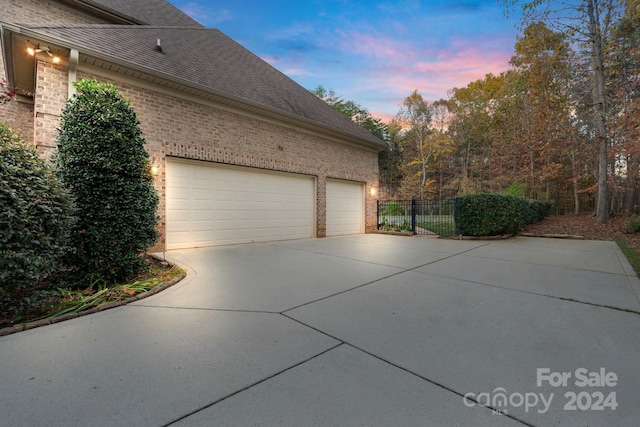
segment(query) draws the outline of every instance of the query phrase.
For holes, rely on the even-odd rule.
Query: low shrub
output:
[[[52,168],[39,156],[34,147],[26,143],[4,124],[0,125],[0,294],[33,287],[45,276],[58,267],[58,262],[66,250],[70,229],[74,222],[74,205],[68,192],[57,178]]]
[[[548,215],[550,208],[549,203],[538,201],[532,201],[520,196],[492,193],[479,193],[462,196],[460,200],[460,214],[459,219],[462,235],[479,236],[485,236],[507,234],[515,234],[528,224],[538,221]]]
[[[551,205],[549,202],[537,200],[529,200],[530,206],[533,213],[532,220],[530,223],[538,222],[547,217],[551,212]]]
[[[397,201],[389,201],[386,205],[385,210],[383,214],[385,215],[392,216],[398,216],[405,215],[405,212],[401,203]]]
[[[640,216],[636,214],[632,214],[628,219],[625,225],[625,232],[628,233],[632,233],[639,232],[640,230]]]

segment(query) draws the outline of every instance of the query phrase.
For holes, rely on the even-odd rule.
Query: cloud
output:
[[[463,1],[458,3],[454,2],[445,6],[445,10],[454,11],[462,11],[468,13],[476,13],[481,10],[486,5],[480,4],[483,2],[477,1]]]
[[[185,13],[197,21],[206,26],[215,26],[220,23],[233,20],[233,15],[231,11],[227,9],[212,9],[211,7],[193,2],[190,2],[180,7],[181,11]]]
[[[447,41],[440,41],[439,49],[432,46],[420,46],[411,40],[401,41],[377,34],[367,34],[356,31],[341,31],[338,37],[340,44],[335,55],[320,50],[311,54],[262,56],[267,61],[305,87],[311,88],[321,84],[347,99],[358,102],[375,116],[387,121],[397,113],[404,98],[417,89],[425,98],[432,101],[447,97],[450,90],[456,87],[464,87],[471,82],[485,77],[487,73],[498,74],[507,70],[512,51],[502,48],[500,43],[487,43],[475,44],[470,40],[459,38]]]
[[[500,7],[483,0],[379,0],[367,5],[349,0],[326,2],[310,2],[295,10],[285,9],[277,11],[270,5],[261,5],[243,15],[238,4],[227,6],[234,14],[210,3],[200,9],[197,4],[208,4],[202,0],[185,0],[188,4],[181,8],[207,26],[227,19],[224,30],[270,64],[306,88],[322,85],[347,99],[358,102],[375,116],[387,120],[396,114],[404,98],[416,89],[431,101],[447,97],[447,92],[455,87],[463,87],[473,81],[484,78],[487,73],[497,74],[508,69],[515,36],[512,26],[495,19],[501,17]]]
[[[292,61],[291,58],[278,55],[261,55],[260,58],[274,67],[279,71],[292,78],[295,80],[301,78],[309,78],[317,76],[312,70],[312,67],[305,67],[304,61]]]
[[[496,50],[486,50],[459,42],[454,47],[431,52],[431,58],[414,52],[416,60],[393,63],[362,62],[359,66],[355,63],[350,65],[355,68],[345,72],[346,76],[342,78],[338,73],[332,77],[337,84],[325,84],[347,99],[352,99],[364,106],[375,116],[387,122],[395,116],[403,101],[412,91],[417,90],[427,99],[431,101],[448,97],[448,92],[455,87],[464,87],[471,82],[483,78],[489,73],[496,75],[509,69],[508,62],[513,52]]]
[[[309,22],[295,21],[285,27],[279,27],[269,33],[265,37],[271,40],[279,40],[295,38],[306,37],[315,33],[315,25]]]
[[[487,52],[471,48],[466,49],[453,52],[441,52],[436,61],[423,61],[415,63],[414,68],[416,72],[426,75],[448,75],[453,77],[457,80],[461,79],[465,81],[469,82],[482,78],[489,72],[498,73],[506,69],[512,53],[500,52]]]
[[[339,29],[335,31],[339,38],[340,48],[345,54],[352,55],[358,55],[369,58],[373,58],[379,61],[405,61],[414,57],[414,53],[410,45],[405,42],[398,41],[393,38],[378,34],[361,32],[356,30],[348,31]]]

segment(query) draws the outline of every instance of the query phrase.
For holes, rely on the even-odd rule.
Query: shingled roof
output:
[[[77,49],[82,54],[156,76],[220,96],[241,101],[270,110],[276,110],[290,117],[295,117],[318,126],[345,134],[382,148],[382,141],[358,125],[260,58],[218,30],[199,27],[175,27],[112,25],[60,25],[56,26],[22,27],[30,33],[69,48]],[[155,50],[158,38],[161,42],[162,52]]]
[[[202,27],[202,25],[166,1],[164,0],[61,0],[64,2],[81,7],[108,12],[115,15],[130,21],[135,24],[150,25]]]

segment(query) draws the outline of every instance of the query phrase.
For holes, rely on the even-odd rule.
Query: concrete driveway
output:
[[[188,268],[188,278],[164,292],[123,307],[0,338],[0,426],[181,426],[308,425],[331,426],[517,425],[636,426],[640,419],[640,282],[615,244],[610,242],[518,238],[500,241],[458,241],[373,235],[343,237],[169,252],[166,257]]]

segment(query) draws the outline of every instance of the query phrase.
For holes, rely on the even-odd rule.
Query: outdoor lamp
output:
[[[53,55],[48,47],[39,47],[37,48],[29,47],[28,46],[27,51],[29,55],[34,56],[38,53],[44,52],[45,53],[50,57],[51,57],[53,62],[57,64],[58,63],[60,62],[60,57],[58,56]]]

